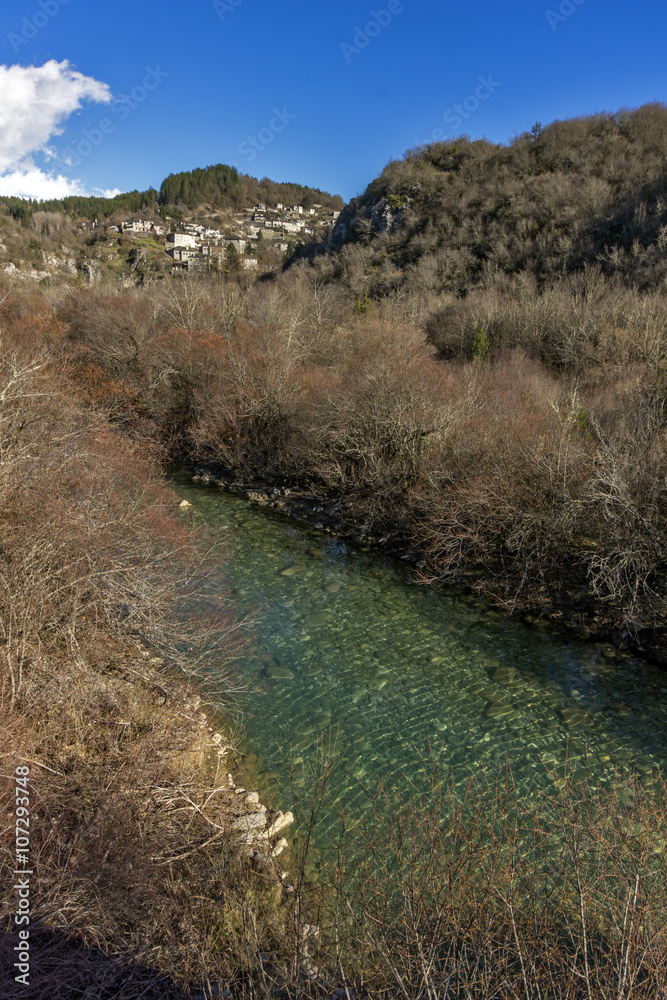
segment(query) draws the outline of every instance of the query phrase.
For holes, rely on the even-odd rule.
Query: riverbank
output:
[[[119,432],[71,374],[56,339],[58,332],[29,300],[4,298],[0,312],[3,346],[0,362],[0,735],[2,821],[0,827],[0,995],[51,1000],[85,994],[103,998],[184,998],[192,983],[256,973],[258,944],[243,922],[248,912],[261,913],[268,932],[259,936],[265,949],[294,926],[284,872],[285,851],[277,851],[286,819],[229,780],[233,739],[217,728],[206,704],[227,707],[239,690],[233,669],[247,652],[249,630],[231,611],[223,574],[224,552],[194,530],[178,512],[178,498],[165,485],[150,448]],[[29,987],[15,979],[16,949],[27,957]],[[217,670],[214,684],[207,684],[200,668],[214,656]],[[17,884],[17,872],[24,873],[29,885]]]
[[[617,650],[629,652],[663,668],[667,668],[667,622],[632,630],[619,626],[619,610],[595,601],[580,579],[561,578],[532,587],[528,585],[514,597],[511,607],[499,598],[491,585],[497,577],[483,565],[472,565],[465,568],[451,583],[488,606],[501,609],[529,625],[556,629],[564,638],[606,644],[608,658],[613,659]],[[258,506],[273,510],[358,547],[378,550],[394,556],[414,567],[416,580],[422,584],[436,583],[429,575],[427,543],[420,535],[418,526],[410,531],[401,523],[381,534],[374,532],[358,513],[358,507],[352,502],[311,486],[278,477],[267,480],[242,481],[231,471],[213,463],[205,465],[191,464],[184,466],[193,481],[221,488]]]
[[[168,298],[159,286],[109,299],[95,294],[66,302],[57,314],[85,391],[113,408],[114,418],[132,438],[160,447],[162,460],[184,461],[229,471],[251,491],[287,488],[296,514],[296,493],[304,516],[357,543],[414,548],[423,581],[461,584],[482,600],[515,614],[542,620],[570,635],[601,640],[667,665],[667,527],[664,488],[667,459],[664,430],[665,301],[604,288],[594,274],[568,276],[542,295],[528,285],[477,291],[445,303],[434,328],[422,310],[409,319],[393,300],[367,315],[316,308],[319,293],[332,294],[332,287],[301,284],[294,273],[242,293],[224,281],[173,285]]]
[[[101,996],[183,997],[223,977],[228,983],[232,968],[241,976],[254,972],[256,945],[244,930],[244,909],[261,915],[277,941],[294,923],[294,886],[288,872],[289,843],[284,836],[294,819],[261,802],[259,794],[234,783],[228,764],[237,752],[227,733],[220,731],[193,684],[169,670],[165,661],[132,637],[115,637],[101,630],[81,662],[42,653],[31,661],[20,706],[5,708],[0,719],[0,742],[4,775],[29,769],[31,870],[34,874],[29,926],[31,997],[64,996],[67,990],[99,988]],[[3,998],[25,997],[25,984],[13,982],[12,962],[17,930],[13,921],[15,876],[3,862],[0,961]],[[2,802],[7,816],[14,787],[7,776],[2,780]],[[9,855],[12,830],[5,826],[1,838]]]

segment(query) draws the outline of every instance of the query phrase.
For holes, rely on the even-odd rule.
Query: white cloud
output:
[[[0,92],[3,98],[0,104],[0,194],[39,198],[58,198],[69,195],[86,193],[84,182],[49,171],[43,171],[32,161],[32,154],[43,153],[47,159],[53,158],[53,148],[48,145],[50,139],[63,133],[63,123],[87,101],[108,104],[113,99],[108,85],[73,70],[67,60],[60,62],[51,60],[41,66],[0,65]]]
[[[71,195],[84,195],[88,193],[81,181],[65,177],[61,174],[48,173],[24,161],[15,169],[0,174],[0,195],[42,199],[58,199]]]

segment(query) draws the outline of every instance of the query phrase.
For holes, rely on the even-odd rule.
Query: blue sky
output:
[[[664,44],[667,15],[664,0],[521,0],[467,4],[420,0],[339,0],[328,2],[250,0],[3,0],[0,12],[0,193],[51,195],[157,187],[167,174],[219,162],[234,163],[242,172],[311,185],[352,198],[389,162],[417,143],[461,133],[503,142],[536,122],[667,99],[667,77]]]

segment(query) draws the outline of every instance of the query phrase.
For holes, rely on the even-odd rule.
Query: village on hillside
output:
[[[207,209],[185,216],[178,209],[171,212],[137,212],[128,217],[117,213],[106,219],[78,220],[73,224],[69,216],[35,210],[29,227],[18,225],[0,230],[0,271],[13,280],[50,281],[57,276],[80,277],[92,285],[106,277],[121,288],[184,272],[266,273],[280,270],[284,262],[301,244],[309,242],[325,243],[334,231],[340,212],[318,204],[285,206],[279,202],[273,205],[260,204],[244,209]]]
[[[175,231],[167,232],[165,225],[146,219],[134,220],[106,227],[107,232],[119,232],[129,236],[140,234],[164,239],[165,250],[172,261],[172,272],[220,270],[234,262],[242,270],[255,270],[258,266],[257,250],[259,245],[283,255],[287,253],[294,238],[323,237],[335,224],[340,212],[327,210],[317,203],[309,208],[299,205],[288,207],[278,202],[273,208],[261,203],[252,208],[244,209],[232,217],[230,229],[218,229],[193,222],[186,222],[170,227]]]

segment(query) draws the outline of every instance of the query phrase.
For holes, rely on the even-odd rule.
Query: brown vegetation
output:
[[[44,302],[4,300],[0,370],[0,745],[4,820],[0,832],[2,898],[0,964],[3,996],[70,997],[77,988],[110,997],[160,994],[191,977],[201,982],[215,963],[208,957],[207,932],[215,906],[212,886],[225,884],[226,870],[236,873],[238,851],[216,856],[208,846],[218,835],[219,782],[207,759],[216,753],[207,741],[190,687],[143,659],[151,648],[186,675],[197,677],[199,663],[214,656],[220,668],[207,696],[218,704],[239,689],[231,667],[244,648],[244,628],[230,612],[225,590],[208,568],[204,542],[175,513],[177,498],[166,489],[148,458],[110,426],[99,401],[98,381],[108,393],[108,375],[96,381],[73,365],[75,379],[87,378],[84,396],[64,370],[62,331]],[[31,863],[36,875],[33,881],[31,993],[14,981],[14,880],[13,776],[16,765],[31,765]]]
[[[353,523],[359,538],[420,546],[424,582],[465,582],[508,609],[535,610],[665,655],[667,561],[666,308],[664,280],[664,107],[555,125],[504,149],[474,142],[430,148],[389,167],[360,210],[386,199],[395,221],[380,238],[369,223],[336,257],[294,267],[274,281],[243,285],[222,276],[179,279],[124,291],[5,288],[0,293],[0,519],[1,741],[8,768],[27,757],[38,771],[36,859],[41,873],[42,996],[68,996],[69,982],[94,985],[100,995],[146,996],[215,975],[249,993],[329,991],[336,985],[405,997],[665,997],[665,789],[659,780],[648,792],[621,779],[607,792],[554,773],[555,795],[520,805],[510,782],[471,784],[464,803],[434,782],[431,797],[388,802],[381,787],[371,791],[373,807],[341,842],[337,862],[296,852],[293,901],[286,907],[272,874],[220,843],[216,775],[195,778],[201,734],[163,678],[142,669],[127,637],[147,642],[176,666],[195,672],[200,655],[232,660],[242,638],[196,536],[177,517],[155,463],[164,458],[218,464],[239,479],[299,484],[330,517]],[[311,919],[309,880],[315,871],[331,895],[319,896],[320,945],[303,945],[302,926]],[[297,801],[307,841],[335,762],[325,757],[309,804]]]
[[[662,294],[642,294],[605,282],[599,268],[590,268],[539,289],[529,277],[446,301],[427,321],[427,335],[400,317],[412,311],[407,299],[358,316],[340,288],[323,283],[315,271],[290,271],[281,281],[244,290],[223,280],[182,282],[109,297],[92,295],[65,302],[57,315],[69,332],[80,365],[96,365],[112,379],[117,419],[134,434],[159,441],[174,458],[218,464],[242,479],[288,480],[307,486],[321,505],[342,504],[363,535],[399,538],[422,547],[429,581],[469,581],[508,608],[560,610],[604,634],[633,634],[641,644],[660,635],[665,623],[665,365],[667,361],[667,312]]]

